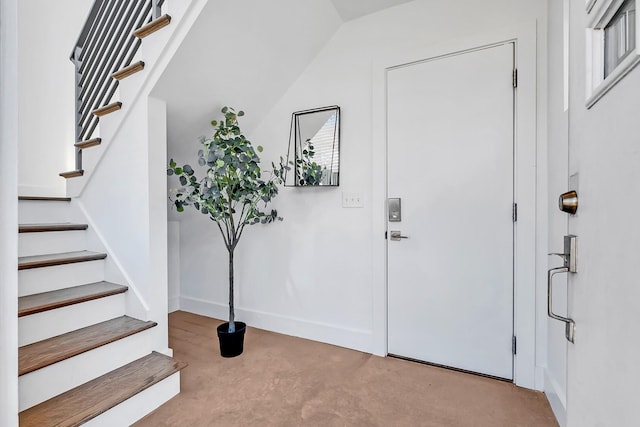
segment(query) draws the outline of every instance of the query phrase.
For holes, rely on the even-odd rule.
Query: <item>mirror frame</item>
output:
[[[340,178],[340,150],[341,128],[340,122],[341,111],[339,105],[330,106],[317,108],[293,112],[292,114],[290,131],[289,144],[287,155],[287,164],[291,164],[291,169],[285,176],[285,186],[290,187],[338,187]],[[297,162],[302,151],[302,143],[299,128],[299,124],[300,118],[307,115],[326,111],[335,111],[336,119],[333,146],[334,144],[334,153],[337,153],[337,171],[331,171],[338,173],[333,183],[330,177],[330,184],[315,184],[317,185],[300,184],[297,174]],[[293,173],[293,183],[292,183],[288,173]],[[291,152],[293,149],[293,161],[291,161]]]

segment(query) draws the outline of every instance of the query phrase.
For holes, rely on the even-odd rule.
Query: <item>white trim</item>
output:
[[[518,87],[516,95],[516,153],[515,200],[518,204],[519,214],[515,229],[515,251],[516,255],[514,295],[514,331],[518,339],[518,353],[514,360],[514,383],[520,386],[540,389],[543,385],[536,382],[536,344],[535,335],[536,313],[536,203],[537,105],[536,22],[532,21],[510,28],[496,30],[425,49],[399,53],[375,61],[373,67],[373,135],[372,158],[373,182],[372,205],[374,210],[372,234],[375,238],[373,244],[373,342],[372,349],[374,354],[387,355],[387,264],[386,242],[383,236],[386,226],[384,214],[386,195],[386,73],[389,68],[399,65],[504,42],[514,41],[517,45],[515,62],[518,69]]]
[[[18,235],[17,231],[18,219],[18,174],[17,170],[18,158],[18,64],[18,0],[1,0],[0,5],[0,87],[2,91],[0,98],[0,183],[0,218],[0,275],[2,282],[0,289],[0,425],[8,427],[18,426],[18,379],[16,374],[18,369],[18,320],[17,316],[18,286],[17,260],[18,256]]]
[[[235,306],[236,321],[241,321],[253,327],[287,335],[299,337],[369,353],[372,335],[371,331],[349,328],[321,322],[314,322],[298,318],[244,308]],[[185,296],[181,296],[180,301],[181,310],[188,312],[218,319],[228,319],[228,305],[202,299]]]
[[[604,74],[604,29],[610,22],[624,2],[626,0],[603,0],[599,7],[594,12],[589,21],[586,33],[586,98],[585,105],[589,109],[631,71],[640,63],[640,20],[636,18],[636,47],[605,79]],[[639,0],[636,0],[636,8]]]
[[[558,383],[545,371],[545,394],[555,416],[560,426],[561,427],[565,427],[566,423],[566,406],[565,393],[561,392],[561,389]]]
[[[596,9],[592,10],[593,14],[589,18],[587,26],[592,29],[602,29],[608,24],[622,4],[626,0],[603,0]]]
[[[148,96],[147,103],[147,139],[148,209],[147,214],[148,222],[149,273],[146,285],[145,296],[151,310],[149,315],[158,322],[156,340],[153,347],[168,347],[168,297],[169,293],[168,282],[168,233],[166,173],[167,157],[167,110],[165,101]]]
[[[592,11],[598,0],[587,0],[586,7],[586,11],[588,14]]]
[[[640,50],[637,48],[633,51],[596,87],[592,90],[591,94],[587,99],[585,104],[587,108],[590,108],[610,90],[625,76],[640,63]]]
[[[174,296],[168,298],[168,313],[171,313],[177,311],[181,309],[180,304],[180,296]]]

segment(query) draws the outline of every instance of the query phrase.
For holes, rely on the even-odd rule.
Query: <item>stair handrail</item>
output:
[[[94,136],[99,121],[98,117],[90,113],[94,110],[110,103],[120,82],[112,77],[113,73],[131,64],[141,44],[141,40],[133,35],[135,30],[160,17],[163,0],[94,0],[84,25],[70,55],[70,59],[75,65],[75,143],[87,140]],[[82,170],[82,149],[75,146],[75,166],[77,171]]]

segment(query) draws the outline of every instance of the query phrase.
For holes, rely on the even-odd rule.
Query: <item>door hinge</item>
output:
[[[385,231],[385,239],[388,239],[388,233],[389,232]]]
[[[517,203],[513,203],[512,208],[512,218],[513,222],[517,222],[518,218],[518,207]]]
[[[516,336],[512,336],[512,351],[513,355],[516,355],[517,353],[517,340]]]
[[[513,88],[517,88],[518,86],[518,70],[513,68],[512,77]]]

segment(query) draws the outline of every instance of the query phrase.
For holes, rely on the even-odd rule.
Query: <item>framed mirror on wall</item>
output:
[[[291,170],[287,172],[285,179],[285,185],[298,187],[319,186],[339,186],[340,148],[340,107],[336,106],[325,107],[295,112],[292,114],[288,156],[288,161],[291,166]]]

